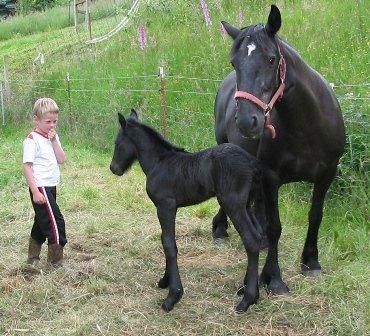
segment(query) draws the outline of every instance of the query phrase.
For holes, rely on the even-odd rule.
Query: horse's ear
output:
[[[235,40],[237,36],[238,36],[241,31],[241,30],[233,26],[227,22],[223,21],[221,21],[221,23],[230,37],[231,37]]]
[[[275,5],[271,5],[271,8],[267,23],[265,27],[266,31],[269,36],[274,37],[275,35],[279,30],[281,26],[281,17],[280,10]]]
[[[131,110],[130,117],[136,120],[137,121],[139,121],[139,117],[138,114],[135,109],[132,108]]]
[[[122,128],[125,128],[127,123],[125,118],[122,114],[118,113],[118,119],[120,124]]]

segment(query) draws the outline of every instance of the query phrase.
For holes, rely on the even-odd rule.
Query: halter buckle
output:
[[[269,116],[272,109],[271,108],[268,104],[264,110],[264,113],[266,117]]]

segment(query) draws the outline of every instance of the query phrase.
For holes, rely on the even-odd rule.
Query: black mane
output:
[[[169,142],[159,133],[156,130],[149,126],[140,122],[139,122],[132,118],[128,118],[127,120],[129,125],[130,124],[140,128],[151,136],[155,138],[159,143],[167,149],[171,151],[180,152],[187,152],[184,148],[174,145]]]

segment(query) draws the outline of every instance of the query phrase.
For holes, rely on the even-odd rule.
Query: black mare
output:
[[[137,159],[147,178],[146,189],[148,195],[157,208],[157,214],[162,230],[161,238],[166,260],[166,266],[164,274],[157,284],[161,288],[169,288],[168,297],[162,302],[162,308],[169,312],[181,298],[183,293],[183,289],[179,273],[177,261],[177,248],[175,238],[175,216],[178,208],[199,203],[215,196],[222,207],[233,223],[241,238],[248,256],[248,263],[244,283],[244,296],[241,302],[235,307],[237,312],[246,311],[249,306],[257,301],[259,296],[258,285],[258,262],[261,239],[263,232],[253,212],[253,203],[262,202],[261,189],[261,169],[255,158],[236,145],[232,144],[224,144],[192,154],[167,142],[163,137],[150,127],[139,122],[134,109],[128,119],[119,114],[119,120],[121,127],[116,139],[114,154],[110,167],[111,171],[117,175],[123,175]]]
[[[225,22],[221,23],[234,41],[230,56],[234,71],[225,78],[218,92],[215,103],[215,127],[216,139],[219,144],[228,142],[237,144],[259,159],[261,163],[272,169],[262,177],[264,192],[266,199],[267,237],[269,244],[267,258],[259,280],[273,293],[283,293],[289,290],[282,280],[278,260],[278,243],[281,233],[281,227],[278,208],[278,190],[282,184],[299,181],[308,181],[314,184],[307,236],[301,258],[301,269],[303,274],[313,276],[321,274],[321,267],[318,260],[317,237],[323,213],[324,198],[331,183],[336,174],[338,162],[343,153],[345,141],[345,133],[340,107],[332,89],[322,76],[305,63],[293,48],[276,35],[281,25],[281,17],[279,9],[272,4],[267,25],[258,24],[239,29]],[[227,216],[221,208],[213,221],[213,236],[218,239],[227,237]]]

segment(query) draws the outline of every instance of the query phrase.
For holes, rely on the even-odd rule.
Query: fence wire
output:
[[[72,78],[67,76],[54,79],[30,78],[9,80],[7,83],[0,81],[1,118],[3,125],[7,123],[21,124],[30,119],[31,109],[36,98],[43,96],[54,97],[62,111],[62,131],[84,138],[93,138],[97,146],[110,149],[111,143],[107,143],[107,137],[113,140],[118,127],[117,112],[127,114],[132,107],[136,107],[143,121],[159,130],[172,142],[191,151],[199,150],[215,145],[214,116],[213,105],[220,79],[170,75],[165,77],[165,89],[161,85],[161,80],[157,74],[124,76],[103,76],[95,78]],[[368,182],[369,162],[369,99],[368,90],[370,83],[352,84],[341,83],[333,86],[338,99],[341,105],[346,128],[347,142],[346,151],[339,166],[339,176],[336,183],[340,184],[340,191],[351,189]],[[127,87],[126,80],[139,79],[137,87]],[[203,82],[201,91],[197,85],[198,82]],[[6,86],[10,87],[10,94],[4,90]]]
[[[179,90],[174,88],[172,84],[187,83],[194,81],[200,81],[218,83],[223,79],[193,77],[177,75],[170,75],[166,76],[167,86],[172,86],[161,91],[159,85],[158,74],[152,74],[148,75],[120,76],[112,77],[112,76],[92,78],[71,78],[67,74],[65,78],[47,79],[24,79],[8,80],[8,84],[16,91],[27,90],[29,95],[33,99],[40,95],[51,92],[58,95],[58,102],[73,105],[74,94],[83,94],[87,96],[98,92],[110,94],[116,97],[122,94],[138,93],[149,94],[153,96],[158,96],[161,94],[166,94],[168,100],[169,96],[176,97],[177,95],[210,96],[216,97],[216,90],[209,91],[191,90]],[[370,98],[370,96],[354,96],[352,92],[343,93],[343,90],[353,88],[366,88],[370,87],[370,83],[350,84],[341,83],[339,84],[333,84],[334,89],[339,88],[341,91],[341,95],[337,95],[338,100],[342,103],[346,101],[362,101],[367,102]],[[165,108],[178,114],[181,113],[188,115],[196,115],[205,117],[205,120],[210,121],[213,128],[213,113],[206,113],[201,110],[191,109],[171,105],[167,103],[165,104],[150,104],[157,109]],[[150,84],[152,88],[128,88],[122,87],[121,80],[134,79],[156,79],[158,83]],[[358,119],[344,110],[344,114],[346,123],[354,124],[368,127],[370,122],[364,118]],[[78,83],[83,83],[89,86],[96,87],[97,81],[107,82],[110,87],[106,88],[90,88],[83,87]],[[7,123],[4,102],[1,106],[3,124]],[[17,99],[13,93],[12,103],[17,104]],[[4,84],[1,85],[1,93],[3,98]],[[357,133],[368,137],[368,132]],[[167,116],[171,119],[171,113]],[[173,121],[177,123],[181,123],[181,121]],[[189,126],[189,120],[186,120]],[[107,95],[106,99],[110,99]],[[198,121],[195,125],[199,125]]]

